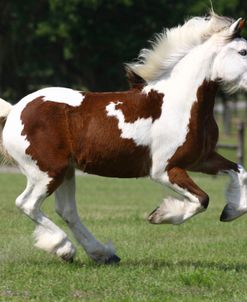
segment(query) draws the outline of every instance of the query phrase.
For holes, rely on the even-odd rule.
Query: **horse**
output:
[[[90,258],[97,263],[116,263],[120,261],[112,244],[103,244],[82,224],[77,211],[75,196],[75,167],[86,173],[109,177],[136,178],[149,176],[152,180],[170,188],[181,195],[182,199],[168,197],[147,217],[151,224],[181,224],[197,214],[206,210],[209,203],[209,196],[188,175],[187,171],[200,172],[212,175],[227,174],[231,178],[226,193],[226,204],[220,217],[220,221],[232,221],[247,212],[247,173],[243,167],[224,158],[215,151],[218,138],[218,128],[213,115],[216,94],[219,86],[224,85],[229,93],[238,89],[247,90],[247,41],[240,36],[246,22],[241,18],[236,20],[218,15],[212,12],[208,17],[192,17],[181,25],[164,31],[156,37],[150,48],[141,50],[137,60],[125,65],[130,87],[128,91],[95,93],[79,91],[60,87],[43,88],[24,97],[15,106],[3,100],[0,101],[0,113],[2,145],[1,153],[14,161],[27,179],[26,188],[16,200],[16,206],[25,214],[35,222],[35,246],[56,255],[66,261],[72,261],[75,256],[76,249],[65,233],[44,214],[40,208],[47,196],[55,192],[55,209],[68,225],[74,236]]]

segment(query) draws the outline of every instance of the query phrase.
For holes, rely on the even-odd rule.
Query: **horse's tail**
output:
[[[2,135],[3,129],[5,125],[7,118],[13,106],[9,103],[6,101],[0,98],[0,162],[5,163],[12,163],[13,161],[13,160],[6,150],[3,145]]]

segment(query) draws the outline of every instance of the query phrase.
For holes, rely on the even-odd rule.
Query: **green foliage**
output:
[[[202,0],[188,0],[184,1],[162,0],[153,1],[139,0],[119,0],[115,1],[107,0],[53,0],[36,2],[31,0],[21,1],[15,0],[11,1],[1,0],[0,37],[0,92],[1,96],[13,102],[29,92],[41,87],[54,85],[74,87],[81,90],[86,87],[91,90],[112,90],[125,89],[127,85],[124,74],[123,63],[133,60],[138,54],[139,50],[147,45],[147,40],[151,39],[155,33],[159,32],[165,27],[175,26],[188,16],[206,14],[210,7],[210,2]],[[213,4],[217,12],[235,17],[244,16],[247,8],[247,3],[240,0],[219,0]]]

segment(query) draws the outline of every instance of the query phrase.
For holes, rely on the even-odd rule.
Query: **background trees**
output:
[[[0,96],[10,101],[15,102],[21,97],[29,92],[44,86],[57,85],[98,91],[103,90],[119,90],[127,87],[124,72],[123,63],[130,61],[136,57],[140,49],[147,45],[147,40],[151,39],[154,33],[160,32],[165,27],[171,27],[183,22],[184,18],[193,15],[201,15],[206,14],[210,6],[209,1],[201,0],[155,0],[151,1],[143,0],[46,0],[36,1],[0,0]],[[217,0],[214,6],[216,12],[234,17],[244,16],[247,11],[247,2],[240,0]]]

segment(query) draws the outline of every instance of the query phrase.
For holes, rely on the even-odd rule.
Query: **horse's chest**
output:
[[[187,144],[190,150],[196,152],[195,157],[197,156],[199,157],[206,156],[214,150],[218,139],[218,128],[213,116],[211,115],[207,115],[205,116],[199,116],[197,120],[193,121],[193,119],[189,124],[188,130],[189,130],[186,138]]]
[[[215,149],[216,144],[218,139],[218,128],[214,118],[212,108],[205,110],[199,103],[195,103],[191,110],[191,114],[188,123],[186,136],[182,145],[178,146],[177,150],[169,160],[168,169],[170,165],[171,166],[180,166],[188,169],[201,162],[209,156]]]

